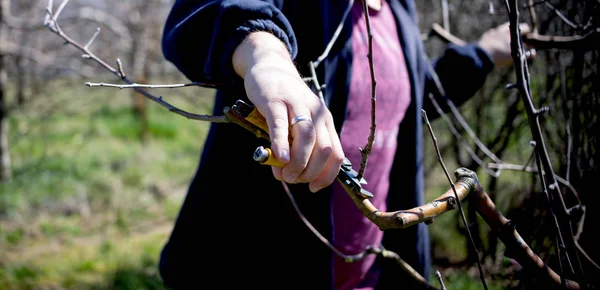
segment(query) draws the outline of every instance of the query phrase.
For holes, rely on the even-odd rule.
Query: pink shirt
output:
[[[398,129],[411,100],[411,92],[410,81],[401,47],[395,20],[391,10],[386,1],[382,1],[382,9],[378,11],[370,9],[370,21],[373,38],[373,50],[375,77],[377,81],[376,94],[376,134],[372,152],[368,160],[365,177],[369,184],[363,186],[375,196],[370,200],[380,211],[386,211],[386,201],[389,184],[389,176],[396,149]],[[346,156],[352,162],[354,169],[358,171],[361,161],[360,149],[367,144],[371,123],[371,105],[372,89],[368,55],[368,36],[362,1],[355,1],[352,10],[352,43],[353,55],[352,70],[347,107],[347,114],[341,132],[341,143]],[[378,246],[384,234],[361,213],[348,195],[338,183],[333,184],[333,241],[335,246],[346,254],[356,254],[362,252],[370,245]],[[375,255],[370,255],[360,262],[354,263],[347,263],[337,256],[334,259],[334,286],[335,290],[356,289],[374,289],[377,274],[369,270],[375,260]]]

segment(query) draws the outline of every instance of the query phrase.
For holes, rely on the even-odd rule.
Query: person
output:
[[[407,276],[395,262],[371,255],[357,263],[346,263],[329,249],[302,221],[281,184],[286,181],[299,209],[316,230],[346,255],[361,253],[370,245],[380,245],[397,253],[423,276],[429,279],[431,263],[430,244],[426,225],[420,224],[406,229],[382,231],[362,215],[335,178],[345,157],[357,171],[361,158],[359,149],[366,145],[371,123],[371,84],[368,34],[362,1],[332,0],[259,1],[253,0],[193,1],[175,1],[165,24],[162,42],[164,56],[190,80],[218,85],[214,104],[214,115],[220,115],[239,98],[251,104],[268,120],[270,142],[265,142],[235,124],[211,123],[198,167],[169,238],[161,253],[159,269],[164,283],[171,288],[194,289],[215,285],[219,288],[299,289],[417,289],[422,286]],[[434,90],[418,25],[416,8],[412,0],[369,0],[369,18],[372,31],[374,72],[377,81],[376,134],[365,175],[365,188],[375,195],[370,201],[381,211],[407,209],[424,204],[423,150],[421,109],[431,108],[426,95]],[[444,53],[432,63],[448,97],[460,106],[479,89],[494,66],[511,62],[508,23],[485,32],[479,40],[465,45],[448,45]],[[321,57],[329,46],[329,52],[316,69],[319,83],[325,85],[322,101],[302,78],[310,75],[309,63]],[[255,148],[269,145],[284,167],[261,165],[252,158]],[[343,22],[343,27],[336,40],[336,27]]]

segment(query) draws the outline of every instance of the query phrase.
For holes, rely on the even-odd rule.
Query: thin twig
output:
[[[439,282],[442,290],[446,290],[446,288],[443,281],[443,278],[440,272],[438,271],[440,270],[436,270],[435,273],[435,275]]]
[[[282,180],[283,187],[297,215],[309,230],[325,245],[334,253],[348,263],[359,262],[369,255],[373,254],[383,256],[381,257],[392,259],[407,273],[429,290],[439,290],[438,288],[428,283],[426,279],[417,271],[413,268],[396,253],[395,252],[384,249],[383,246],[378,247],[374,246],[367,246],[364,251],[353,255],[347,255],[337,248],[314,227],[302,213],[293,196],[286,182]]]
[[[121,89],[134,88],[147,88],[151,89],[166,88],[170,89],[173,88],[178,88],[194,86],[206,87],[210,87],[210,84],[195,82],[190,83],[174,84],[143,84],[135,83],[123,85],[121,84],[116,84],[100,82],[101,83],[86,82],[85,85],[89,87],[109,87]]]
[[[550,49],[573,50],[592,50],[600,48],[600,28],[596,28],[582,35],[562,36],[532,34],[524,35],[523,41],[528,44],[537,49]]]
[[[325,103],[323,92],[323,90],[320,84],[319,83],[317,75],[315,68],[315,62],[309,62],[309,67],[311,75],[309,79],[310,84],[313,86],[315,94],[318,96],[322,103]]]
[[[89,49],[89,48],[94,41],[100,33],[101,29],[100,27],[97,27],[96,31],[85,46],[84,47],[85,49]]]
[[[561,91],[561,97],[565,105],[563,107],[563,113],[565,117],[566,121],[565,128],[566,126],[567,144],[566,160],[565,179],[570,181],[571,162],[571,158],[573,150],[573,139],[572,135],[571,130],[572,119],[570,111],[568,107],[567,92],[567,79],[564,65],[562,59],[563,59],[561,54],[559,54],[557,59],[559,68],[560,83]]]
[[[529,165],[533,160],[533,159],[535,156],[535,151],[534,149],[530,155],[529,159],[527,161],[524,165],[525,166],[529,166]],[[531,144],[534,148],[535,146],[535,142],[533,141],[532,140]]]
[[[596,268],[596,270],[600,270],[600,265],[597,264],[587,253],[580,245],[577,241],[575,244],[577,248],[580,252],[586,259],[586,260]]]
[[[538,173],[539,171],[535,168],[525,165],[512,164],[506,163],[488,163],[487,167],[492,169],[496,169],[499,171],[504,170],[521,171],[531,173]],[[574,195],[580,205],[582,204],[577,191],[570,182],[566,179],[556,175],[556,180],[568,188]],[[542,171],[542,174],[545,175],[545,171]]]
[[[531,32],[537,34],[538,30],[538,26],[537,15],[535,9],[535,5],[533,5],[534,0],[529,0],[529,10],[531,21]]]
[[[467,43],[463,40],[452,34],[448,31],[445,30],[442,26],[437,23],[433,23],[428,36],[427,40],[431,34],[438,37],[442,40],[447,43],[452,43],[461,46],[466,44]]]
[[[501,162],[500,158],[495,155],[491,150],[487,148],[470,127],[468,123],[460,113],[459,109],[455,106],[451,99],[447,96],[444,88],[441,81],[432,64],[428,60],[428,70],[431,75],[439,95],[443,98],[451,110],[452,113],[461,126],[473,141],[478,148],[488,157],[498,163],[502,163]],[[433,97],[435,96],[429,95],[430,98],[435,105],[437,103]],[[444,111],[441,111],[440,115],[445,115]]]
[[[450,33],[450,26],[449,13],[448,0],[441,0],[442,12],[442,18],[443,28],[446,32]]]
[[[565,16],[565,15],[556,8],[548,1],[544,1],[544,4],[554,12],[564,23],[573,28],[578,29],[582,28],[584,26],[576,24]]]
[[[314,67],[317,68],[320,64],[329,54],[333,46],[333,45],[339,36],[344,26],[345,22],[345,21],[351,10],[353,6],[354,0],[350,0],[346,9],[331,39],[327,45],[323,53],[314,61],[313,62]]]
[[[496,177],[500,176],[500,172],[491,170],[489,167],[486,167],[482,159],[476,154],[471,146],[467,143],[463,137],[458,131],[447,115],[443,111],[433,96],[429,93],[429,97],[436,110],[440,115],[447,125],[451,132],[457,139],[469,154],[474,161],[481,166],[482,169],[491,176]],[[496,156],[495,160],[493,157],[492,159],[499,163],[503,163]],[[487,149],[485,146],[482,147]]]
[[[477,257],[477,261],[479,272],[480,278],[485,289],[488,290],[484,275],[483,270],[480,259],[480,255],[478,250],[473,240],[461,203],[456,190],[456,187],[449,174],[441,155],[437,141],[430,123],[427,117],[426,111],[422,109],[421,112],[427,126],[435,148],[438,160],[443,169],[448,181],[449,182],[457,200],[457,201],[463,222],[467,231],[468,236],[474,251]]]
[[[367,57],[369,61],[369,66],[370,70],[372,91],[371,102],[371,125],[367,143],[365,147],[360,149],[361,155],[361,163],[357,175],[358,181],[362,178],[366,169],[368,158],[372,150],[373,143],[375,138],[376,130],[376,93],[377,81],[375,75],[373,59],[373,48],[372,50],[373,36],[372,31],[370,23],[369,10],[367,0],[362,0],[363,2],[364,13],[366,20],[366,24],[368,36],[368,52]]]
[[[60,14],[66,6],[68,4],[69,0],[64,0],[59,6],[56,10],[53,17],[52,18],[55,22],[60,15]]]
[[[577,223],[579,226],[577,231],[574,236],[575,241],[577,241],[583,230],[583,226],[585,219],[585,207],[582,202],[577,191],[568,179],[555,175],[556,180],[565,186],[570,190],[577,201],[577,207],[580,208],[583,213],[580,219]],[[493,169],[497,169],[499,173],[503,170],[511,170],[527,172],[532,173],[538,173],[539,171],[535,168],[528,166],[532,159],[536,155],[534,150],[530,158],[524,165],[520,165],[504,163],[489,163],[488,167]],[[545,173],[542,169],[541,175],[545,175]]]
[[[88,45],[83,46],[71,38],[62,31],[57,21],[60,13],[64,8],[68,2],[68,0],[64,0],[55,13],[52,9],[52,1],[50,0],[47,9],[47,16],[45,19],[45,26],[52,32],[56,34],[60,37],[67,43],[73,46],[84,53],[85,58],[93,60],[128,84],[136,84],[127,78],[123,72],[122,65],[120,64],[120,60],[117,60],[118,70],[113,67],[90,51]],[[163,100],[163,97],[157,97],[138,87],[133,88],[146,97],[166,108],[171,112],[185,117],[189,119],[213,122],[228,122],[228,119],[224,116],[217,116],[203,115],[191,113],[178,108]],[[91,40],[87,43],[90,44]]]
[[[574,21],[573,21],[569,19],[561,12],[547,0],[542,0],[544,1],[530,1],[529,4],[524,6],[523,8],[528,8],[530,9],[535,6],[542,4],[546,5],[557,16],[566,24],[572,28],[576,29],[580,29],[584,27],[584,26],[579,24],[575,24]]]

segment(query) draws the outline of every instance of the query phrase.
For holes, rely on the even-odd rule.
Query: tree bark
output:
[[[6,181],[10,179],[12,174],[11,163],[8,139],[8,130],[7,109],[5,97],[5,86],[7,77],[5,64],[4,63],[5,58],[4,53],[0,50],[0,181]],[[3,0],[0,3],[0,43],[4,43],[5,33],[6,28],[3,19],[9,8],[10,2],[11,1]]]

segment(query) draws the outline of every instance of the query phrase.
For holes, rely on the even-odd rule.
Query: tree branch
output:
[[[93,60],[128,84],[136,84],[128,78],[123,71],[123,70],[120,60],[117,58],[117,69],[113,67],[93,53],[89,48],[95,36],[91,38],[86,45],[82,45],[72,39],[62,31],[58,23],[57,19],[69,0],[64,0],[59,6],[57,10],[53,13],[53,1],[51,0],[48,3],[47,13],[44,24],[49,30],[65,40],[65,42],[73,46],[84,53],[83,57]],[[189,119],[213,122],[231,122],[226,115],[220,116],[214,116],[195,114],[182,110],[163,100],[162,96],[160,97],[156,97],[140,87],[135,87],[134,89],[149,99],[168,109],[170,111],[174,113],[185,117]],[[203,86],[210,87],[214,87],[219,84],[202,84]]]
[[[487,290],[487,283],[486,283],[480,259],[480,255],[478,250],[474,242],[471,234],[469,225],[467,221],[462,207],[461,200],[458,195],[455,185],[452,180],[447,170],[442,158],[437,141],[430,123],[427,117],[426,111],[422,109],[422,115],[424,119],[433,142],[437,157],[439,162],[442,167],[457,201],[462,220],[465,227],[474,252],[476,253],[478,269],[479,270],[480,278],[485,289]]]
[[[582,35],[564,36],[541,35],[537,34],[523,35],[523,42],[537,49],[551,49],[574,50],[594,50],[600,48],[600,28],[596,28]]]
[[[437,36],[445,42],[448,43],[452,43],[458,45],[465,45],[466,43],[465,41],[456,36],[452,34],[437,23],[433,23],[431,28],[430,31],[429,35]]]
[[[346,262],[348,263],[357,262],[372,254],[381,256],[385,258],[393,259],[404,271],[425,287],[425,289],[432,290],[437,290],[437,288],[427,282],[427,280],[417,271],[413,268],[396,253],[392,251],[387,250],[382,247],[371,246],[367,246],[363,252],[352,255],[346,255],[332,244],[321,234],[318,231],[302,213],[297,204],[289,188],[285,182],[282,182],[285,191],[293,206],[296,213],[308,229],[324,244],[335,254]]]
[[[367,2],[369,0],[362,0],[363,2],[364,14],[366,19],[366,23],[368,36],[368,52],[367,57],[369,61],[370,74],[371,78],[372,91],[371,102],[371,125],[367,143],[364,148],[359,148],[361,153],[361,162],[359,170],[358,169],[357,179],[360,180],[362,179],[368,162],[368,158],[372,150],[373,143],[375,138],[376,130],[376,91],[377,81],[375,76],[373,58],[373,51],[372,47],[373,37],[372,31],[370,23],[369,10]]]
[[[536,109],[532,98],[527,60],[524,53],[523,41],[520,29],[519,9],[518,0],[505,0],[506,6],[509,16],[511,43],[511,49],[515,70],[517,82],[515,87],[520,93],[528,118],[532,135],[536,145],[535,148],[538,166],[548,174],[540,174],[540,178],[544,191],[551,206],[550,209],[552,217],[554,221],[558,243],[556,246],[561,262],[564,262],[569,272],[583,279],[583,270],[577,253],[574,248],[575,241],[568,211],[563,196],[557,183],[556,178],[545,143],[540,124],[539,118],[546,110]],[[580,267],[575,271],[574,262]],[[571,255],[577,260],[571,261]],[[562,251],[566,249],[564,256]]]

